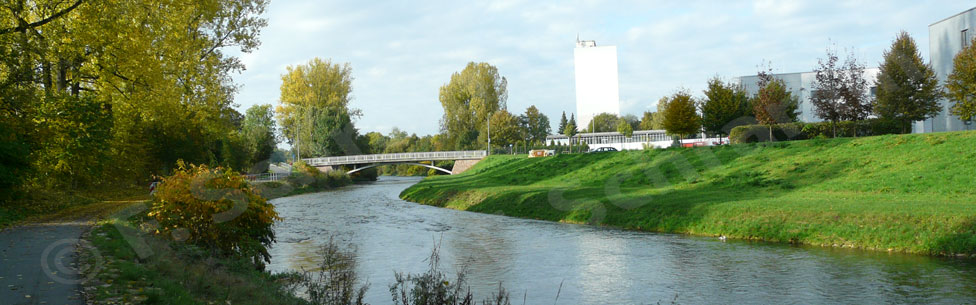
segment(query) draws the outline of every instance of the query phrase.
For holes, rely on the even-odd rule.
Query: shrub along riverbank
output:
[[[491,156],[461,175],[429,177],[400,194],[403,199],[447,208],[572,223],[589,223],[639,230],[682,233],[757,240],[941,255],[976,254],[976,149],[976,131],[917,135],[900,135],[732,145],[728,146],[568,155],[530,159],[523,156]]]

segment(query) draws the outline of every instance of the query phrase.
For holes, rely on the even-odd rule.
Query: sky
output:
[[[261,46],[255,52],[239,55],[247,70],[233,76],[240,88],[234,100],[241,112],[254,104],[279,104],[281,77],[287,67],[302,64],[315,57],[352,65],[353,80],[350,107],[362,110],[363,115],[354,122],[361,133],[377,131],[387,134],[394,127],[417,135],[437,134],[443,110],[438,99],[439,88],[470,61],[492,63],[508,81],[508,111],[519,114],[533,104],[556,125],[562,112],[576,112],[573,55],[576,39],[595,40],[598,45],[617,45],[621,113],[640,116],[644,111],[655,111],[657,99],[683,89],[700,97],[708,79],[716,76],[725,79],[757,73],[759,65],[768,61],[776,73],[811,71],[829,47],[853,54],[869,67],[876,67],[897,33],[905,30],[917,41],[923,59],[929,60],[928,25],[973,7],[971,1],[822,1],[691,1],[534,1],[530,0],[470,1],[348,1],[272,0],[264,15],[269,25],[260,32]]]

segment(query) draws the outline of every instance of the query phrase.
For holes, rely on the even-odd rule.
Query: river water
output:
[[[360,276],[371,282],[366,301],[375,305],[392,303],[388,286],[394,282],[394,272],[421,273],[427,270],[426,260],[435,244],[439,244],[443,268],[451,273],[461,267],[467,270],[468,282],[477,299],[485,298],[502,283],[511,293],[514,304],[551,304],[661,304],[734,303],[782,304],[841,303],[867,304],[914,303],[976,303],[976,261],[850,250],[738,241],[723,242],[713,238],[638,232],[524,219],[430,207],[400,200],[397,195],[420,178],[381,177],[378,182],[352,186],[333,191],[282,198],[272,200],[283,219],[276,227],[278,241],[271,251],[273,258],[268,269],[278,272],[315,268],[320,260],[319,249],[332,236],[355,251]]]

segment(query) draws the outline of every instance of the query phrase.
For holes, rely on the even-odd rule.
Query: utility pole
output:
[[[486,154],[489,155],[490,155],[491,151],[490,152],[491,147],[490,142],[491,142],[490,133],[490,120],[491,114],[489,114],[487,120],[486,119],[487,123],[486,122],[487,128],[488,137],[487,146],[487,150]]]

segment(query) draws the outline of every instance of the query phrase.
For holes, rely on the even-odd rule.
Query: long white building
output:
[[[976,7],[934,23],[929,26],[930,63],[939,81],[940,85],[945,83],[948,76],[953,70],[953,62],[956,55],[976,37]],[[957,116],[951,115],[950,110],[954,102],[944,98],[941,102],[942,109],[940,113],[932,119],[916,122],[913,129],[915,133],[926,132],[972,130],[976,129],[972,121],[961,121]]]
[[[577,43],[574,52],[576,95],[576,103],[577,107],[576,118],[577,127],[581,130],[585,129],[595,115],[602,113],[620,114],[618,78],[617,52],[615,46],[597,46],[595,41],[589,40],[580,41],[577,37]]]

